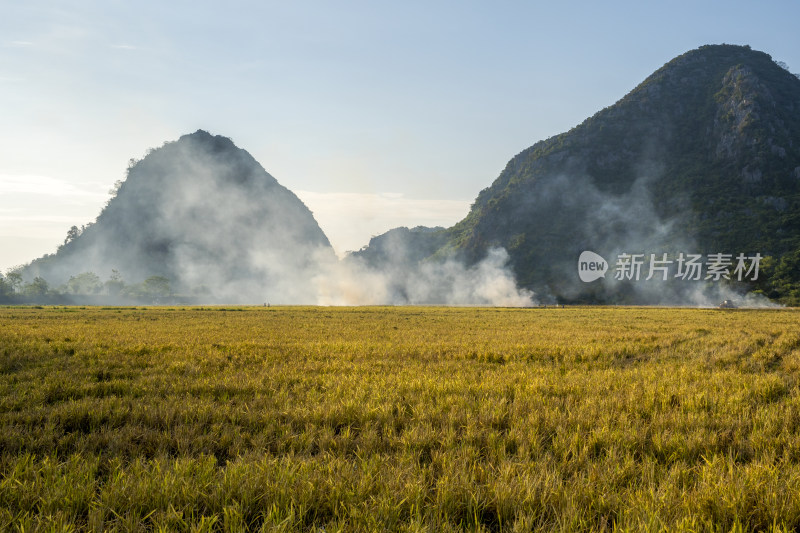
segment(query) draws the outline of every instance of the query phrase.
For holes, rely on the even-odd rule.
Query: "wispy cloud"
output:
[[[76,183],[53,177],[40,175],[24,175],[0,174],[0,194],[6,195],[17,194],[28,194],[40,196],[77,197],[96,199],[109,196],[107,191],[103,191],[99,184],[93,183]]]
[[[16,47],[26,47],[33,46],[34,43],[30,41],[16,40],[14,41],[8,42],[9,46]]]
[[[0,271],[28,262],[47,253],[54,253],[66,234],[67,229],[73,225],[79,226],[90,223],[97,215],[108,195],[108,186],[92,182],[72,182],[54,177],[41,175],[0,174]]]
[[[108,195],[107,188],[100,183],[84,182],[75,183],[49,176],[32,175],[0,174],[0,269],[31,260],[45,253],[53,253],[57,245],[62,242],[68,228],[73,225],[79,226],[90,223],[97,215]]]
[[[111,48],[117,49],[128,50],[137,50],[140,48],[138,47],[133,45],[125,44],[114,44],[116,45],[111,45]]]
[[[0,223],[5,224],[49,224],[54,223],[62,225],[65,224],[76,224],[75,216],[50,214],[32,213],[26,210],[20,209],[14,209],[0,208]],[[4,234],[3,230],[0,230],[0,234]]]

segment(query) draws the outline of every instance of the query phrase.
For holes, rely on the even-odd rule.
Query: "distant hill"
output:
[[[352,252],[349,257],[358,258],[364,261],[367,266],[375,268],[384,268],[388,266],[406,268],[411,264],[416,264],[432,255],[443,246],[447,244],[449,234],[445,228],[417,226],[413,228],[401,227],[392,229],[378,236],[372,237],[367,246],[358,251]]]
[[[777,299],[800,302],[800,80],[763,53],[745,46],[713,45],[690,51],[665,64],[614,105],[604,109],[566,133],[541,141],[512,158],[494,183],[479,194],[466,218],[445,232],[447,241],[431,257],[453,254],[475,263],[493,247],[505,247],[518,282],[543,297],[569,302],[678,303],[699,285],[667,283],[669,299],[652,283],[643,291],[644,284],[615,283],[609,272],[605,281],[584,284],[577,277],[577,261],[581,252],[589,249],[603,255],[613,271],[615,258],[621,253],[668,253],[672,261],[682,252],[704,254],[721,253],[763,255],[760,278],[749,286]],[[441,241],[441,232],[430,236]]]
[[[173,293],[214,295],[228,302],[315,302],[314,291],[309,285],[318,258],[334,258],[333,249],[307,207],[291,192],[280,184],[246,151],[236,147],[230,139],[200,130],[154,150],[130,167],[127,176],[94,223],[81,231],[74,228],[64,245],[54,254],[36,260],[25,269],[25,277],[41,276],[52,288],[67,283],[70,278],[84,272],[92,272],[103,278],[113,275],[129,285],[156,276],[168,280]]]

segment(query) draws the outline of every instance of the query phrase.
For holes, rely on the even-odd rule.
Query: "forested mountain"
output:
[[[447,241],[433,257],[454,253],[472,262],[481,259],[493,246],[506,248],[519,284],[561,301],[662,303],[658,295],[639,294],[631,283],[615,283],[608,278],[592,284],[582,283],[577,276],[577,259],[584,249],[603,254],[612,270],[619,253],[668,254],[673,261],[680,253],[762,255],[759,279],[749,287],[786,300],[800,296],[800,80],[765,54],[745,46],[715,45],[696,49],[671,60],[616,103],[567,132],[539,142],[512,158],[494,183],[479,194],[466,218],[446,231]]]
[[[334,258],[333,249],[308,208],[291,192],[280,184],[246,151],[236,147],[230,139],[200,130],[154,150],[130,167],[126,178],[93,224],[82,230],[74,229],[58,252],[35,261],[23,272],[27,278],[38,276],[54,287],[68,283],[71,277],[87,271],[103,277],[113,275],[129,283],[155,277],[169,280],[172,292],[211,294],[230,302],[262,302],[267,300],[293,302],[315,302],[314,290],[309,286],[319,258]]]

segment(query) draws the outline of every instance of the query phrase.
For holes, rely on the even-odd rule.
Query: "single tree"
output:
[[[2,274],[0,274],[0,296],[4,296],[9,295],[13,293],[13,289],[10,283],[4,278]]]
[[[49,285],[45,279],[41,277],[37,276],[32,282],[25,284],[23,289],[23,293],[28,296],[41,296],[47,294],[49,290]]]
[[[68,230],[64,243],[65,245],[74,240],[81,234],[81,229],[74,225]]]
[[[81,294],[85,295],[98,293],[101,289],[103,285],[98,276],[92,272],[84,272],[74,276],[72,276],[67,283],[67,291],[73,294]]]
[[[156,298],[169,296],[171,292],[170,287],[170,281],[168,278],[161,276],[151,276],[144,281],[142,285],[143,290],[146,295]]]
[[[13,293],[19,292],[19,291],[23,284],[23,278],[21,273],[22,267],[18,266],[11,269],[7,270],[6,275],[6,280],[10,285]]]
[[[122,292],[125,287],[125,284],[119,271],[115,269],[112,269],[112,272],[109,278],[105,283],[105,287],[108,294],[112,296],[118,296]]]

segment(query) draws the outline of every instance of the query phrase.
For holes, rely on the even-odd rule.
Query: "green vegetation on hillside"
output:
[[[585,250],[607,253],[617,250],[650,253],[759,253],[777,264],[800,249],[800,80],[766,54],[744,46],[714,45],[687,52],[664,65],[618,102],[602,110],[569,131],[537,143],[512,158],[493,184],[479,194],[466,218],[447,231],[448,241],[436,256],[453,253],[478,262],[491,247],[503,247],[509,252],[516,277],[522,286],[561,301],[595,302],[666,303],[649,294],[636,299],[614,287],[582,285],[574,274],[576,258]],[[771,297],[785,303],[798,302],[793,288],[800,284],[800,269],[777,269],[769,272],[780,277],[765,280]]]

